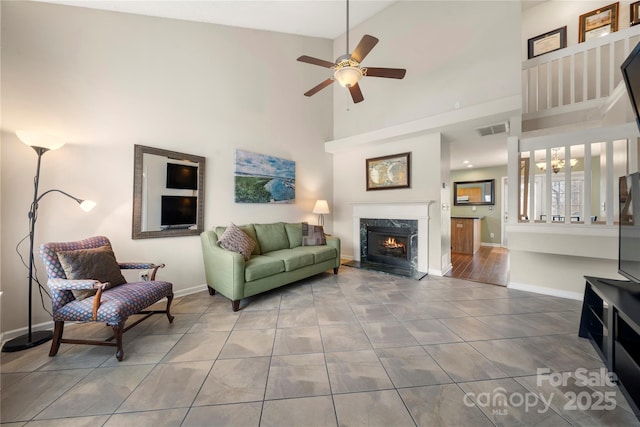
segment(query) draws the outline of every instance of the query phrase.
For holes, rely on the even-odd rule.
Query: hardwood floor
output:
[[[473,255],[456,253],[452,253],[452,269],[445,277],[459,278],[479,282],[507,286],[508,282],[508,271],[509,267],[508,258],[508,250],[504,248],[485,246],[481,246],[479,250]]]

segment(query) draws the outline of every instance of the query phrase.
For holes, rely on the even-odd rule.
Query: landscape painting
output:
[[[295,203],[295,162],[290,160],[275,157],[236,149],[235,160],[235,203]]]

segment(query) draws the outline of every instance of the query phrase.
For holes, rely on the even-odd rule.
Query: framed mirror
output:
[[[454,182],[454,206],[477,205],[495,205],[495,179],[490,180],[468,181],[458,182]]]
[[[134,145],[134,152],[133,225],[132,230],[132,239],[138,239],[198,235],[203,231],[205,158],[198,156],[139,145]]]

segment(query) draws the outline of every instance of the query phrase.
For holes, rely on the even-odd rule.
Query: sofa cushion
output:
[[[236,227],[240,228],[244,232],[252,239],[256,242],[255,247],[251,253],[253,255],[261,255],[261,249],[256,236],[255,230],[252,224],[247,224],[245,225],[240,225]],[[221,226],[217,226],[219,227],[215,227],[214,231],[218,237],[218,240],[222,235],[227,227]]]
[[[324,233],[323,227],[318,225],[310,225],[304,221],[302,224],[302,245],[307,246],[326,245],[326,241]]]
[[[261,248],[261,253],[264,254],[275,250],[288,249],[289,247],[289,242],[285,228],[284,223],[280,222],[279,223],[263,224],[254,224],[257,238]]]
[[[281,273],[285,271],[284,263],[281,259],[259,255],[253,257],[245,263],[245,281],[248,282]]]
[[[308,254],[312,254],[314,259],[314,263],[317,264],[325,261],[332,260],[336,259],[336,248],[329,246],[324,245],[320,246],[304,246],[297,249],[298,250]]]
[[[285,223],[285,229],[288,237],[289,243],[289,248],[293,248],[298,247],[302,245],[302,223]]]
[[[249,260],[256,244],[256,242],[238,227],[235,224],[231,223],[220,237],[218,241],[221,247],[227,250],[239,253],[244,257],[245,261]]]
[[[312,253],[307,253],[303,251],[298,251],[303,248],[301,248],[278,250],[265,253],[265,256],[272,257],[284,261],[285,271],[291,271],[310,265],[314,265],[314,257]]]

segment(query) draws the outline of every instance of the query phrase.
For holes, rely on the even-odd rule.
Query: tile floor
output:
[[[233,314],[229,300],[203,292],[175,299],[172,312],[177,316],[171,325],[163,315],[154,316],[126,333],[125,360],[116,362],[113,348],[63,344],[56,358],[48,358],[48,344],[21,353],[2,353],[0,361],[1,425],[22,426],[347,426],[354,425],[387,426],[578,426],[640,426],[620,392],[613,386],[577,383],[576,369],[587,369],[594,379],[603,365],[588,341],[577,337],[581,303],[457,279],[428,276],[418,281],[343,266],[337,276],[328,272],[244,301],[241,310]],[[66,328],[73,335],[107,336],[111,329],[103,325],[82,325]],[[549,368],[551,376],[535,376],[540,368]],[[558,372],[572,373],[562,385]]]

